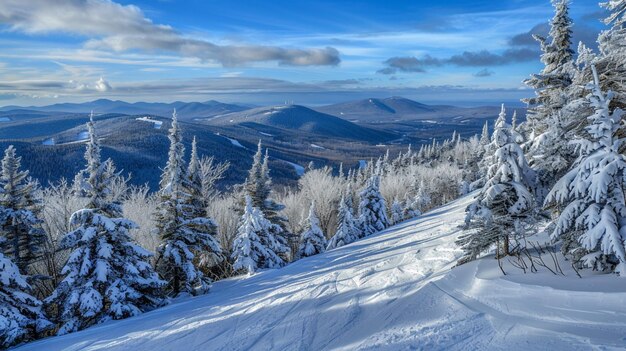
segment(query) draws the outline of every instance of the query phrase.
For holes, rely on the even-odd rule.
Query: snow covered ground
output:
[[[159,129],[162,127],[163,123],[162,121],[151,119],[152,118],[145,116],[147,117],[144,117],[136,118],[137,121],[140,121],[152,123],[155,129]]]
[[[34,350],[133,350],[405,350],[615,350],[626,348],[626,280],[612,275],[595,275],[587,272],[581,280],[571,270],[565,269],[566,276],[556,276],[546,271],[524,274],[507,263],[504,267],[508,274],[503,276],[494,259],[489,257],[457,268],[452,268],[461,253],[454,243],[464,216],[464,209],[472,197],[466,197],[422,216],[350,245],[296,262],[282,269],[265,271],[252,276],[217,282],[208,295],[182,299],[164,308],[130,319],[112,322],[70,335],[50,338],[22,346],[19,351]]]

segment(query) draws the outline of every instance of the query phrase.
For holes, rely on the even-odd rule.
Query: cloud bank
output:
[[[119,52],[133,50],[139,50],[153,52],[168,52],[187,57],[194,57],[205,60],[218,62],[225,66],[236,66],[248,63],[274,61],[280,65],[297,66],[332,66],[340,63],[339,51],[331,47],[311,49],[297,49],[258,45],[219,45],[205,40],[187,37],[168,25],[156,24],[146,17],[139,7],[131,5],[122,5],[109,0],[1,0],[0,5],[0,22],[11,30],[31,34],[64,33],[92,38],[85,43],[86,48],[97,49],[107,49]]]

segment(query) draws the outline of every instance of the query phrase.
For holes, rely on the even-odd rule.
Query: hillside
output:
[[[337,117],[315,111],[306,107],[297,105],[288,105],[284,106],[262,107],[239,112],[228,114],[208,119],[206,123],[217,126],[229,126],[240,125],[266,132],[278,132],[282,130],[287,130],[308,133],[323,137],[355,140],[375,143],[382,142],[398,138],[398,136],[389,132],[363,127]]]
[[[402,122],[429,119],[437,119],[450,120],[454,118],[458,119],[460,118],[483,119],[497,114],[497,108],[492,106],[467,108],[443,105],[426,105],[406,98],[394,96],[387,98],[372,98],[346,102],[325,106],[317,107],[316,110],[325,113],[340,117],[358,123],[385,123]]]
[[[501,274],[493,256],[453,269],[460,252],[453,242],[460,232],[458,227],[463,221],[465,208],[472,198],[468,196],[422,216],[350,245],[296,262],[282,269],[265,271],[255,275],[217,282],[208,295],[181,299],[164,308],[122,321],[114,321],[66,336],[49,338],[19,347],[18,351],[171,350],[434,350],[556,350],[623,349],[626,345],[623,334],[626,323],[626,281],[613,275],[600,275],[585,271],[581,280],[570,270],[564,269],[566,276],[556,276],[546,271],[533,274],[524,274],[505,263],[506,277]]]
[[[166,117],[170,116],[173,110],[177,109],[178,116],[181,120],[214,116],[233,112],[246,110],[248,107],[232,104],[224,103],[212,100],[204,102],[184,102],[178,101],[171,103],[154,103],[142,102],[130,103],[117,100],[100,99],[89,102],[81,103],[61,103],[52,105],[35,107],[37,106],[24,107],[14,106],[7,106],[0,108],[5,113],[9,113],[15,111],[28,112],[32,114],[40,112],[89,113],[91,110],[98,114],[110,113],[127,114],[131,115],[140,114],[151,114]]]

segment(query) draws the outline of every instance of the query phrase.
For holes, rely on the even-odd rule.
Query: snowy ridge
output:
[[[512,350],[517,349],[586,350],[602,344],[607,349],[623,349],[626,323],[626,282],[612,275],[590,275],[580,279],[570,272],[564,277],[541,271],[536,274],[524,274],[505,265],[508,275],[503,277],[494,259],[487,258],[452,269],[462,253],[453,242],[459,236],[465,208],[473,198],[468,196],[424,215],[352,244],[295,262],[282,269],[264,271],[256,275],[218,282],[207,295],[180,300],[168,306],[127,320],[111,322],[69,335],[45,339],[23,346],[20,350],[233,350],[257,349],[262,350],[396,350],[413,349],[436,350]]]

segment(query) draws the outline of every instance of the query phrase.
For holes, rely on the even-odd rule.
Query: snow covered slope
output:
[[[525,275],[509,266],[505,267],[509,275],[503,276],[494,260],[489,258],[451,269],[461,253],[454,243],[464,216],[464,208],[472,198],[467,197],[369,238],[295,263],[279,270],[265,271],[251,277],[217,282],[208,295],[184,299],[161,309],[130,319],[112,322],[70,335],[50,338],[23,346],[18,350],[130,350],[134,351],[179,350],[465,350],[577,350],[626,348],[626,280],[608,275],[590,275],[580,279],[567,269],[565,277],[545,272]]]

